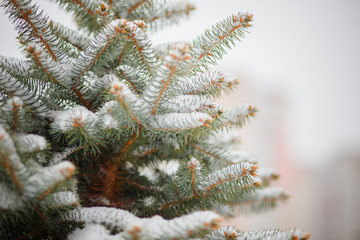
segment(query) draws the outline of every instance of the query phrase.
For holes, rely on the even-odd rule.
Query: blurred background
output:
[[[254,25],[243,41],[231,49],[215,69],[236,74],[240,81],[240,86],[229,95],[222,98],[221,102],[227,107],[242,102],[252,102],[258,106],[260,110],[255,119],[247,126],[239,131],[242,140],[241,149],[254,155],[259,161],[260,166],[275,167],[281,172],[277,184],[287,189],[292,195],[285,203],[268,212],[249,216],[240,214],[225,223],[236,227],[241,230],[259,230],[273,228],[297,228],[310,232],[314,240],[331,240],[340,239],[355,240],[360,239],[360,96],[360,2],[355,0],[304,0],[300,1],[284,0],[194,0],[197,10],[179,25],[170,27],[160,32],[152,34],[154,44],[178,40],[190,41],[212,25],[233,13],[240,11],[254,13]],[[1,9],[0,16],[1,25],[0,52],[3,55],[22,57],[15,39],[16,33]],[[70,16],[59,10],[54,4],[44,0],[36,0],[50,17],[71,27],[76,28]]]

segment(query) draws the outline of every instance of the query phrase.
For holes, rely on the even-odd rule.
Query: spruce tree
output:
[[[270,182],[278,176],[275,170],[258,168],[256,161],[247,153],[235,151],[236,137],[230,129],[243,126],[257,111],[257,107],[247,103],[225,109],[213,99],[237,85],[236,77],[211,69],[235,43],[241,39],[251,26],[252,14],[238,13],[225,19],[203,33],[191,43],[178,42],[154,46],[148,36],[149,32],[177,22],[188,15],[195,8],[191,3],[163,0],[57,0],[57,4],[73,15],[82,33],[78,32],[51,20],[30,0],[2,0],[1,6],[16,27],[25,59],[0,56],[0,239],[128,239],[307,239],[309,235],[295,229],[245,232],[229,227],[220,227],[221,216],[231,215],[236,204],[253,211],[265,210],[288,197],[284,190],[270,187]]]

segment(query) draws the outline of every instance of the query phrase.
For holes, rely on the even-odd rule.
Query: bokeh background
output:
[[[221,101],[226,107],[243,102],[253,102],[261,109],[255,120],[239,131],[242,141],[240,148],[254,155],[259,161],[259,166],[271,166],[279,169],[281,176],[277,183],[288,190],[291,196],[285,203],[270,211],[254,215],[244,215],[240,213],[233,219],[225,222],[242,230],[259,230],[271,228],[293,228],[304,229],[311,233],[314,240],[360,239],[360,106],[360,2],[356,0],[304,0],[300,1],[288,0],[194,0],[197,9],[188,20],[159,32],[152,34],[154,44],[178,40],[190,41],[221,19],[239,11],[254,13],[254,26],[244,40],[231,50],[215,68],[219,70],[237,75],[241,85],[229,95],[223,97]],[[15,39],[16,33],[1,9],[0,16],[0,53],[4,55],[22,57]],[[36,0],[50,17],[71,27],[76,28],[70,16],[58,9],[55,4],[44,0]]]

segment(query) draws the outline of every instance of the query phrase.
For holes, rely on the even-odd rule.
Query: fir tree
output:
[[[191,43],[174,43],[154,47],[147,33],[177,22],[193,10],[194,6],[190,3],[160,0],[57,0],[58,5],[72,14],[85,35],[52,21],[30,0],[2,0],[1,4],[18,31],[18,38],[26,55],[24,59],[1,56],[0,61],[0,233],[0,239],[85,239],[89,236],[99,239],[307,239],[309,235],[296,230],[244,232],[228,227],[217,229],[221,220],[220,215],[231,215],[233,206],[240,205],[254,211],[266,209],[287,198],[287,193],[281,189],[269,187],[270,182],[279,175],[273,169],[259,169],[254,159],[248,154],[234,150],[235,137],[230,128],[243,126],[256,113],[257,108],[250,104],[243,104],[226,109],[214,101],[216,97],[232,88],[238,82],[233,76],[209,69],[251,28],[252,14],[240,13],[231,16],[207,30]]]

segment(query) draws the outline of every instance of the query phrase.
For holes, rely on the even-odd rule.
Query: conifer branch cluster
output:
[[[149,0],[56,0],[59,6],[72,14],[85,35],[51,20],[30,0],[5,0],[0,4],[18,31],[18,38],[25,53],[24,60],[0,55],[0,193],[0,239],[85,239],[90,236],[100,239],[306,239],[310,236],[297,230],[250,232],[243,232],[227,227],[219,228],[222,215],[230,215],[236,205],[257,211],[271,207],[288,196],[284,190],[268,186],[278,175],[275,169],[259,169],[252,155],[234,150],[237,140],[230,128],[242,126],[258,112],[254,105],[247,103],[226,109],[215,101],[216,97],[232,89],[238,82],[235,77],[209,68],[222,58],[226,51],[242,38],[251,25],[252,14],[237,13],[220,22],[195,39],[193,43],[173,43],[154,47],[147,33],[177,22],[194,10],[194,5],[181,1]]]

